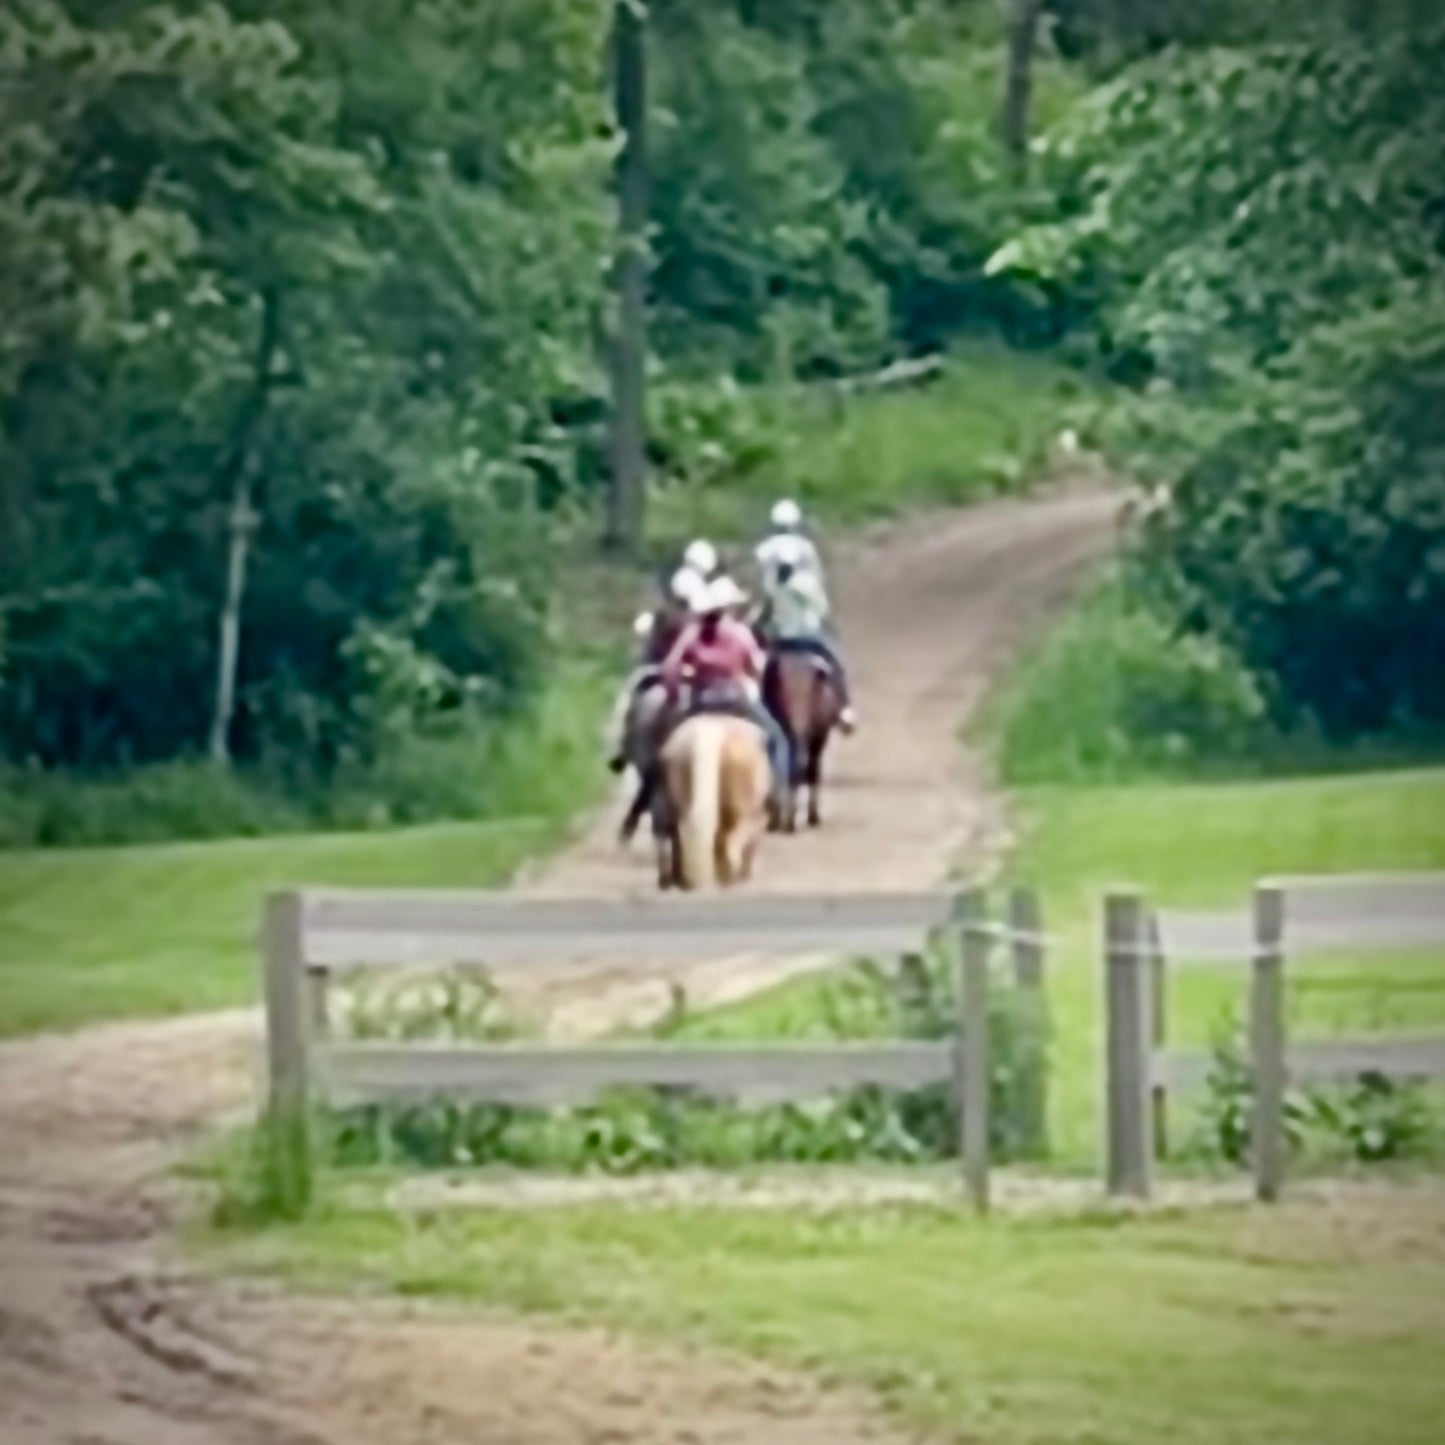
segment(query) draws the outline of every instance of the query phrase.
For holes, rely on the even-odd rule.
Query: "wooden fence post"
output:
[[[991,939],[987,931],[986,902],[983,890],[971,889],[960,896],[956,911],[961,933],[960,1016],[955,1036],[955,1086],[960,1118],[960,1145],[967,1190],[977,1212],[986,1212],[989,1205],[989,1116],[990,1070],[988,1044],[988,965]]]
[[[1037,1159],[1048,1154],[1048,1126],[1047,1107],[1048,1013],[1045,986],[1041,911],[1037,893],[1031,888],[1013,888],[1008,904],[1014,981],[1023,1008],[1031,1050],[1022,1072],[1018,1099],[1020,1144],[1027,1153]]]
[[[331,1028],[330,987],[330,977],[327,969],[306,968],[303,960],[302,968],[306,979],[306,989],[309,1001],[309,1025],[311,1037],[318,1040],[325,1039]]]
[[[1286,1069],[1283,936],[1284,918],[1284,893],[1278,886],[1260,884],[1254,894],[1254,948],[1250,1029],[1250,1046],[1253,1081],[1253,1106],[1250,1135],[1256,1198],[1272,1202],[1279,1197],[1284,1167],[1284,1100]]]
[[[1152,907],[1147,911],[1146,931],[1151,977],[1151,1037],[1155,1053],[1161,1052],[1167,1047],[1167,1010],[1168,988],[1167,959],[1163,949],[1157,914]],[[1168,1106],[1167,1089],[1162,1082],[1154,1082],[1151,1087],[1153,1146],[1155,1159],[1168,1157]]]
[[[1150,1124],[1152,1011],[1149,1004],[1151,974],[1143,946],[1143,906],[1137,892],[1115,891],[1106,896],[1104,916],[1107,1116],[1106,1179],[1109,1193],[1149,1197],[1152,1178],[1152,1141]]]
[[[308,1074],[309,1005],[302,940],[302,898],[295,892],[272,894],[266,899],[263,925],[264,987],[268,1067],[268,1108],[276,1117],[299,1117],[304,1115],[309,1095]]]

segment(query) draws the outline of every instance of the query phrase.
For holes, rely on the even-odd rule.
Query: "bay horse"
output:
[[[807,824],[812,828],[821,824],[820,797],[822,762],[831,734],[839,722],[843,704],[837,681],[827,663],[811,651],[784,643],[773,645],[764,676],[763,699],[787,735],[792,759],[792,775],[781,790],[782,802],[778,825],[781,831],[795,832],[797,806],[802,788],[808,788]]]
[[[624,847],[630,843],[643,817],[651,814],[655,839],[660,828],[658,747],[668,720],[669,708],[666,692],[659,676],[655,675],[645,678],[631,695],[623,728],[623,754],[637,775],[637,786],[620,829],[619,841]]]
[[[702,712],[684,718],[664,744],[660,755],[663,826],[659,840],[659,885],[664,888],[674,885],[687,890],[706,890],[718,885],[728,887],[750,879],[761,838],[766,829],[772,778],[763,731],[752,721],[725,713]]]

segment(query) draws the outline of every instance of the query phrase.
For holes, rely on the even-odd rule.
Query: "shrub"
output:
[[[1238,653],[1262,682],[1276,718],[1290,726],[1305,720],[1334,738],[1445,726],[1445,545],[1440,479],[1445,443],[1445,292],[1444,283],[1357,320],[1321,329],[1296,349],[1273,377],[1237,388],[1227,414],[1202,425],[1177,408],[1157,412],[1143,446],[1168,452],[1162,467],[1174,480],[1171,505],[1154,515],[1145,533],[1143,559],[1158,595],[1192,631],[1216,636]]]
[[[1357,1163],[1371,1164],[1419,1156],[1431,1135],[1430,1117],[1421,1088],[1369,1070],[1347,1085],[1289,1091],[1284,1108],[1286,1145],[1296,1154],[1343,1155]],[[1212,1059],[1195,1147],[1205,1154],[1242,1166],[1249,1157],[1253,1088],[1239,1023],[1231,1013],[1217,1025],[1211,1051]]]
[[[329,1121],[329,1156],[342,1166],[403,1162],[430,1168],[492,1163],[620,1173],[694,1165],[724,1167],[763,1162],[911,1162],[954,1157],[960,1132],[950,1085],[911,1091],[859,1088],[819,1100],[751,1109],[691,1096],[684,1089],[617,1090],[584,1108],[536,1110],[496,1105],[470,1106],[443,1099],[403,1108],[372,1106],[342,1111]],[[770,1017],[793,1020],[781,1032],[760,1027],[753,1036],[854,1039],[891,1037],[946,1038],[955,1026],[950,963],[939,956],[907,960],[896,978],[865,962],[827,978],[807,980],[792,1009]],[[357,1018],[366,1035],[410,1039],[423,1035],[488,1039],[514,1037],[525,1026],[498,1007],[487,985],[473,977],[465,986],[430,980],[365,1004]],[[1045,1067],[1041,1020],[1014,995],[994,991],[990,1013],[992,1144],[998,1158],[1012,1158],[1024,1152],[1022,1092]],[[745,1024],[719,1015],[690,1020],[676,1014],[659,1031],[668,1037],[695,1037]],[[769,1016],[772,1002],[742,1004],[740,1013]]]
[[[297,767],[275,777],[263,766],[220,767],[200,759],[145,766],[112,776],[90,777],[70,772],[0,768],[0,848],[107,845],[270,834],[319,827],[358,830],[446,818],[569,817],[600,785],[597,735],[612,679],[599,669],[580,663],[560,666],[539,694],[507,715],[487,717],[471,711],[408,730],[398,727],[374,756],[350,759],[330,778]]]
[[[1005,778],[1014,783],[1118,779],[1140,773],[1174,770],[1207,761],[1242,758],[1259,745],[1264,733],[1264,703],[1257,685],[1234,655],[1216,640],[1173,630],[1114,577],[1107,580],[1030,652],[994,712]]]
[[[0,771],[0,847],[90,846],[227,836],[254,836],[303,826],[306,809],[264,778],[196,760],[153,765],[116,777],[88,778],[62,773],[16,770]]]

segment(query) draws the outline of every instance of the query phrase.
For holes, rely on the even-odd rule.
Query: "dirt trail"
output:
[[[824,828],[812,834],[766,840],[752,889],[823,893],[926,887],[943,879],[954,864],[983,865],[998,855],[1005,841],[1005,820],[977,753],[960,745],[960,726],[975,710],[1001,661],[1078,580],[1080,565],[1099,551],[1117,512],[1117,500],[1093,490],[1062,491],[1044,501],[1002,502],[951,516],[922,518],[880,529],[830,557],[843,638],[864,726],[855,737],[834,742],[825,765]],[[654,1019],[670,1005],[672,984],[681,984],[690,1006],[707,1007],[745,996],[786,974],[816,966],[819,960],[766,960],[732,957],[670,973],[587,970],[557,974],[520,992],[559,1037],[579,1037]],[[624,854],[614,841],[621,808],[615,805],[598,818],[574,847],[519,882],[527,892],[571,896],[647,895],[655,889],[649,841]]]
[[[166,1173],[183,1143],[252,1100],[259,1028],[253,1013],[237,1011],[163,1023],[105,1026],[73,1036],[0,1045],[0,1439],[7,1445],[504,1445],[647,1445],[760,1441],[800,1445],[892,1439],[862,1403],[756,1367],[642,1349],[600,1336],[397,1309],[303,1303],[257,1288],[197,1280],[168,1263],[167,1239],[177,1203]],[[769,841],[758,887],[820,891],[927,884],[954,858],[984,859],[1000,841],[1002,820],[985,787],[979,760],[960,750],[956,734],[1001,656],[1061,595],[1108,536],[1115,502],[1085,491],[887,528],[833,558],[843,628],[865,727],[835,754],[825,830],[799,839]],[[656,1009],[667,990],[654,975],[578,973],[523,996],[548,1009],[560,1034],[591,1032]],[[650,888],[647,853],[618,854],[608,813],[559,859],[520,885],[533,892],[613,894]],[[691,1001],[704,1003],[747,992],[777,975],[750,959],[731,959],[683,977]]]

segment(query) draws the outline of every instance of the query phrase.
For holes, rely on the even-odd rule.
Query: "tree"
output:
[[[616,297],[616,325],[611,344],[612,412],[610,453],[612,474],[609,496],[607,541],[632,556],[640,550],[645,520],[646,458],[645,414],[646,310],[650,247],[650,187],[648,149],[647,40],[646,12],[641,0],[616,0],[612,48],[612,64],[617,125],[623,137],[616,170],[618,231],[614,278]]]
[[[1445,57],[1445,26],[1376,28],[1364,36],[1329,19],[1301,39],[1164,54],[1134,66],[1093,96],[1045,146],[1043,161],[1066,206],[1052,222],[1023,231],[991,261],[1089,299],[1099,346],[1121,375],[1147,383],[1116,433],[1135,472],[1168,485],[1169,504],[1154,513],[1136,575],[1181,628],[1221,637],[1249,664],[1284,724],[1307,723],[1335,736],[1445,723],[1445,689],[1438,684],[1445,597],[1445,512],[1441,505],[1440,369],[1445,363],[1445,185],[1437,162],[1445,105],[1437,79]]]
[[[1015,175],[1022,175],[1027,166],[1029,139],[1029,113],[1033,74],[1033,60],[1042,5],[1042,0],[1011,0],[1009,19],[1005,89],[1001,128],[1004,147]]]

